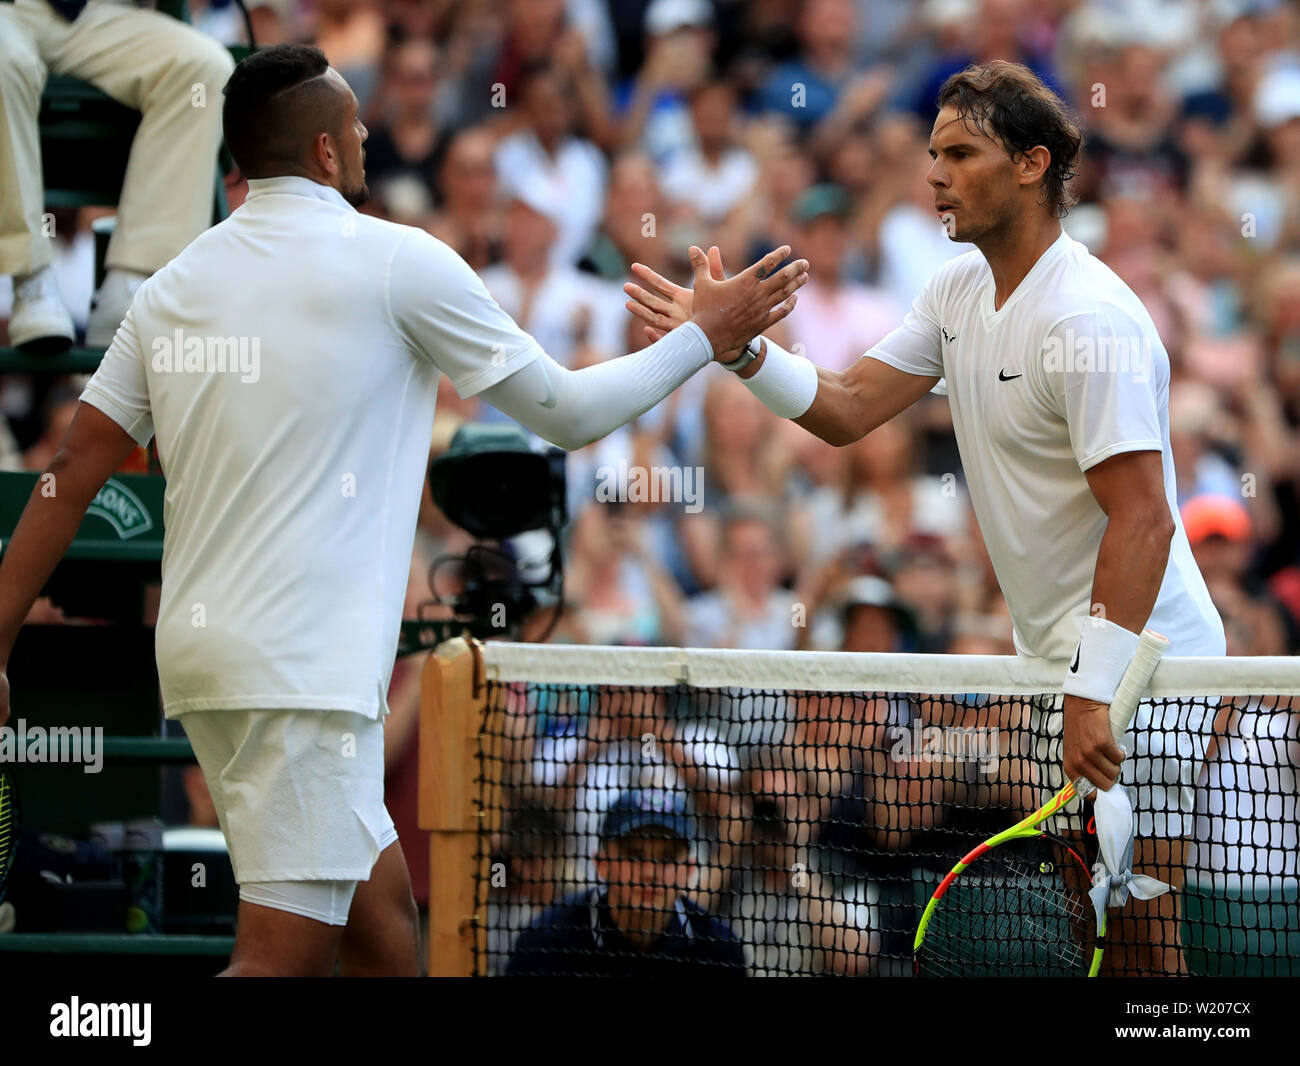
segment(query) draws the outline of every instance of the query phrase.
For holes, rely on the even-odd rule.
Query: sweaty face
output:
[[[1022,210],[1017,166],[1000,143],[978,129],[973,121],[960,119],[956,107],[950,105],[942,109],[936,119],[930,140],[929,153],[933,161],[926,178],[933,190],[936,213],[945,226],[950,240],[976,243],[984,236],[1003,226]]]

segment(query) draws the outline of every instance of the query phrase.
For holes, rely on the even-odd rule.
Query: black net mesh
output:
[[[913,973],[913,939],[921,911],[942,877],[969,849],[1033,811],[1059,786],[1059,697],[941,696],[887,692],[832,694],[756,689],[665,688],[489,682],[475,789],[487,815],[480,842],[476,908],[486,925],[474,952],[476,974],[698,975],[904,975]],[[1136,869],[1175,886],[1175,892],[1150,902],[1133,901],[1111,921],[1104,974],[1290,975],[1300,973],[1300,919],[1296,768],[1300,752],[1298,697],[1203,697],[1155,701],[1139,713],[1133,756],[1124,772],[1139,823]],[[1045,824],[1092,863],[1096,850],[1087,805],[1077,805]],[[991,887],[983,895],[989,914],[1015,910],[1005,893]],[[1021,921],[1003,919],[999,936],[1009,942],[1032,939]],[[1008,972],[1007,953],[993,953],[991,972]]]

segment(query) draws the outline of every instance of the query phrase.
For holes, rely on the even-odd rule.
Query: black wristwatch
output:
[[[761,352],[761,337],[756,337],[751,339],[742,351],[740,356],[733,361],[720,363],[723,368],[734,373],[744,369],[756,360]]]

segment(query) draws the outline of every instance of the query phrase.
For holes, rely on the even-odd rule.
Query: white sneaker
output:
[[[10,344],[31,355],[55,355],[67,350],[74,340],[75,331],[71,316],[61,298],[52,268],[47,266],[31,274],[13,277],[14,290],[13,307],[9,323]]]
[[[92,299],[86,332],[86,348],[107,350],[138,289],[147,276],[133,271],[113,268],[107,271],[103,282]]]

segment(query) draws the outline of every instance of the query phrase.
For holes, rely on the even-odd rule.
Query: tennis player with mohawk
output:
[[[82,399],[65,438],[37,484],[0,563],[0,726],[10,717],[7,662],[20,628],[101,487],[136,447],[155,441],[167,482],[161,596],[155,646],[165,714],[182,722],[209,787],[241,891],[231,976],[388,975],[415,975],[419,969],[416,913],[403,853],[383,798],[384,721],[441,374],[466,398],[476,395],[562,449],[579,449],[650,409],[714,358],[726,356],[787,315],[808,275],[802,259],[780,268],[790,249],[779,248],[730,281],[712,281],[701,249],[691,249],[699,296],[690,325],[640,352],[573,371],[558,364],[502,310],[460,255],[424,231],[364,215],[366,131],[355,94],[315,47],[282,45],[256,51],[239,63],[223,91],[225,141],[250,184],[246,202],[143,283]],[[227,344],[255,341],[256,362],[227,366]]]
[[[1070,661],[1062,698],[1037,716],[1037,760],[1051,790],[1083,776],[1105,791],[1119,779],[1124,755],[1111,736],[1107,707],[1146,625],[1169,637],[1171,656],[1222,656],[1225,634],[1179,520],[1168,424],[1169,359],[1148,312],[1124,281],[1061,230],[1083,137],[1064,104],[1026,67],[1001,61],[955,73],[943,86],[930,142],[933,203],[951,238],[977,247],[943,265],[919,296],[903,323],[844,372],[826,370],[762,338],[727,365],[773,411],[837,447],[853,443],[918,400],[944,379],[970,498],[1014,625],[1015,646],[1022,655]],[[1194,787],[1212,727],[1211,710],[1173,707],[1155,713],[1148,703],[1138,712],[1135,752],[1124,765],[1123,783],[1135,787],[1139,834],[1134,869],[1145,869],[1178,887],[1194,810]],[[1113,971],[1182,972],[1176,893],[1131,908],[1114,920],[1108,961]],[[629,304],[655,339],[690,315],[693,295],[638,264]],[[720,252],[709,250],[714,277],[723,277]]]

